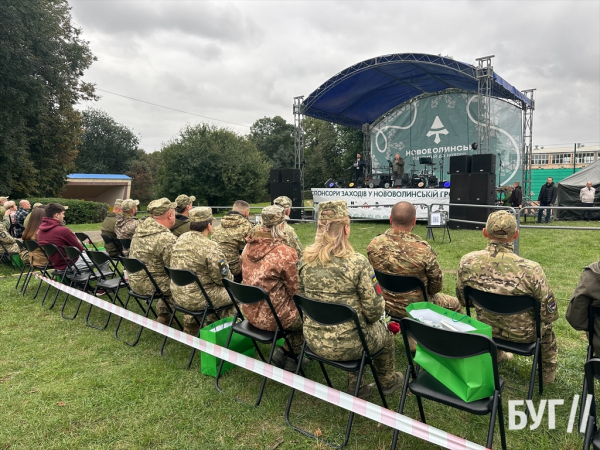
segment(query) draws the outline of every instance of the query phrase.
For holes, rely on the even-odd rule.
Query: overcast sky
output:
[[[70,0],[75,24],[83,29],[83,35],[98,59],[86,73],[85,80],[96,84],[101,101],[81,104],[102,109],[140,136],[142,148],[147,151],[158,150],[184,126],[205,121],[243,133],[259,118],[279,115],[293,124],[293,96],[307,95],[336,73],[356,63],[376,56],[397,53],[424,53],[449,55],[460,61],[476,65],[475,58],[494,54],[494,70],[519,90],[536,88],[536,110],[534,116],[534,144],[545,145],[580,142],[600,142],[600,0],[540,1],[337,1],[224,1]],[[179,112],[128,99],[112,93],[183,111]]]

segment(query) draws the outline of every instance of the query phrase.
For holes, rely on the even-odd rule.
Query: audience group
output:
[[[273,364],[290,371],[297,370],[296,358],[304,341],[312,351],[323,357],[343,361],[360,358],[363,349],[354,323],[328,326],[301,317],[292,298],[297,293],[316,300],[349,305],[356,311],[370,351],[380,352],[373,362],[386,396],[403,384],[403,374],[395,368],[395,345],[393,335],[386,325],[386,315],[405,318],[407,305],[415,302],[427,301],[460,313],[466,304],[464,290],[467,286],[491,293],[514,296],[527,295],[539,301],[541,305],[543,382],[554,383],[557,360],[557,348],[553,325],[558,317],[557,303],[541,265],[514,254],[513,245],[519,234],[514,215],[502,210],[489,215],[483,234],[487,241],[486,248],[463,256],[457,269],[456,296],[442,293],[443,275],[435,252],[427,242],[412,232],[416,222],[416,209],[408,202],[397,203],[391,210],[390,227],[385,233],[374,237],[367,249],[368,258],[355,251],[349,241],[351,226],[346,201],[331,201],[319,203],[318,224],[314,243],[304,250],[293,228],[287,223],[292,200],[281,196],[264,209],[257,224],[249,222],[249,204],[241,199],[235,202],[230,212],[215,226],[211,207],[193,207],[195,196],[179,195],[173,203],[165,197],[149,203],[146,220],[136,218],[139,201],[131,199],[117,200],[101,226],[106,250],[113,259],[122,256],[139,259],[145,263],[151,278],[143,271],[129,274],[129,285],[136,293],[149,295],[158,289],[163,294],[157,305],[158,322],[171,324],[169,304],[175,303],[189,310],[203,310],[207,304],[206,293],[214,307],[221,308],[220,318],[236,314],[222,279],[263,288],[268,294],[292,348],[278,347],[273,356]],[[20,201],[17,209],[15,202],[0,197],[2,221],[0,228],[0,241],[7,252],[18,253],[15,237],[59,247],[72,246],[82,251],[82,257],[72,262],[79,271],[88,270],[89,260],[80,242],[64,224],[66,207],[55,203],[31,206],[27,200]],[[567,319],[575,329],[587,330],[589,305],[600,306],[600,267],[598,262],[586,267],[567,311]],[[531,310],[515,316],[494,315],[476,306],[477,319],[492,326],[493,337],[524,343],[536,341],[535,318]],[[420,290],[399,294],[381,291],[373,269],[386,273],[418,277],[425,284],[426,296]],[[260,302],[242,307],[245,318],[257,328],[274,331],[277,325],[267,303]],[[196,284],[178,286],[169,279],[164,267],[192,271],[197,275],[205,293]],[[185,333],[199,335],[199,323],[187,314],[183,319]],[[45,265],[48,261],[42,250],[23,255],[34,265]],[[50,256],[50,262],[55,269],[66,269],[64,253]],[[363,383],[358,393],[361,398],[369,398],[375,386]],[[357,372],[348,375],[348,392],[354,393],[358,380]],[[513,359],[512,354],[499,351],[498,362]],[[596,352],[600,350],[599,325],[593,342]],[[123,248],[120,240],[131,240],[129,250]],[[207,317],[207,324],[219,319],[215,315]],[[409,345],[414,352],[416,343],[412,341]]]

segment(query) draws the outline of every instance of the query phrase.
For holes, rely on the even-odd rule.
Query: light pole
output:
[[[576,171],[576,154],[577,148],[580,148],[585,146],[584,144],[580,143],[575,143],[574,145],[573,164],[573,173],[577,172]]]

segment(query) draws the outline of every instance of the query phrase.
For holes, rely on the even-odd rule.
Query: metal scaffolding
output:
[[[372,169],[371,146],[371,141],[370,132],[371,128],[369,124],[365,123],[362,127],[363,139],[363,156],[364,160],[368,162],[369,171],[373,170]]]
[[[478,82],[478,141],[479,153],[491,153],[490,142],[491,99],[493,76],[493,72],[492,59],[494,55],[478,58],[476,60],[478,64],[476,71],[476,78]]]
[[[303,205],[304,197],[304,168],[305,164],[304,149],[304,131],[303,127],[304,121],[304,117],[302,109],[303,96],[294,97],[293,113],[294,117],[294,140],[295,160],[294,167],[300,171],[300,179],[302,195],[301,196]]]
[[[523,124],[522,129],[523,133],[522,146],[522,155],[523,181],[522,183],[524,195],[526,199],[530,199],[531,193],[532,161],[533,118],[533,113],[535,108],[534,93],[535,89],[522,90],[522,93],[525,94],[530,101],[530,106],[523,102],[521,107],[523,111]]]

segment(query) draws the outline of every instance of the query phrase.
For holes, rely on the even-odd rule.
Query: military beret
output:
[[[283,222],[285,218],[284,210],[280,207],[276,205],[266,207],[262,209],[261,216],[262,224],[267,227],[272,227],[277,225]]]
[[[349,217],[347,203],[343,200],[337,200],[335,201],[328,201],[319,203],[319,220],[327,220],[345,218]]]
[[[175,201],[177,203],[177,207],[181,208],[188,205],[193,203],[196,199],[196,197],[194,196],[188,196],[184,194],[182,194],[177,197]]]
[[[132,209],[140,204],[139,200],[127,199],[122,201],[121,208],[124,211],[129,211],[134,210]]]
[[[170,210],[176,208],[176,203],[172,202],[167,198],[163,198],[150,202],[147,209],[149,214],[153,216],[160,216],[164,214]]]
[[[191,222],[203,222],[208,221],[213,219],[212,210],[210,207],[196,207],[189,211],[189,218]]]
[[[517,229],[517,223],[514,215],[509,212],[504,210],[500,210],[492,213],[489,216],[486,223],[486,230],[489,238],[506,239],[512,238],[514,236]]]
[[[274,205],[277,205],[285,209],[289,209],[292,205],[292,201],[289,197],[285,196],[281,196],[276,198],[273,202]]]

